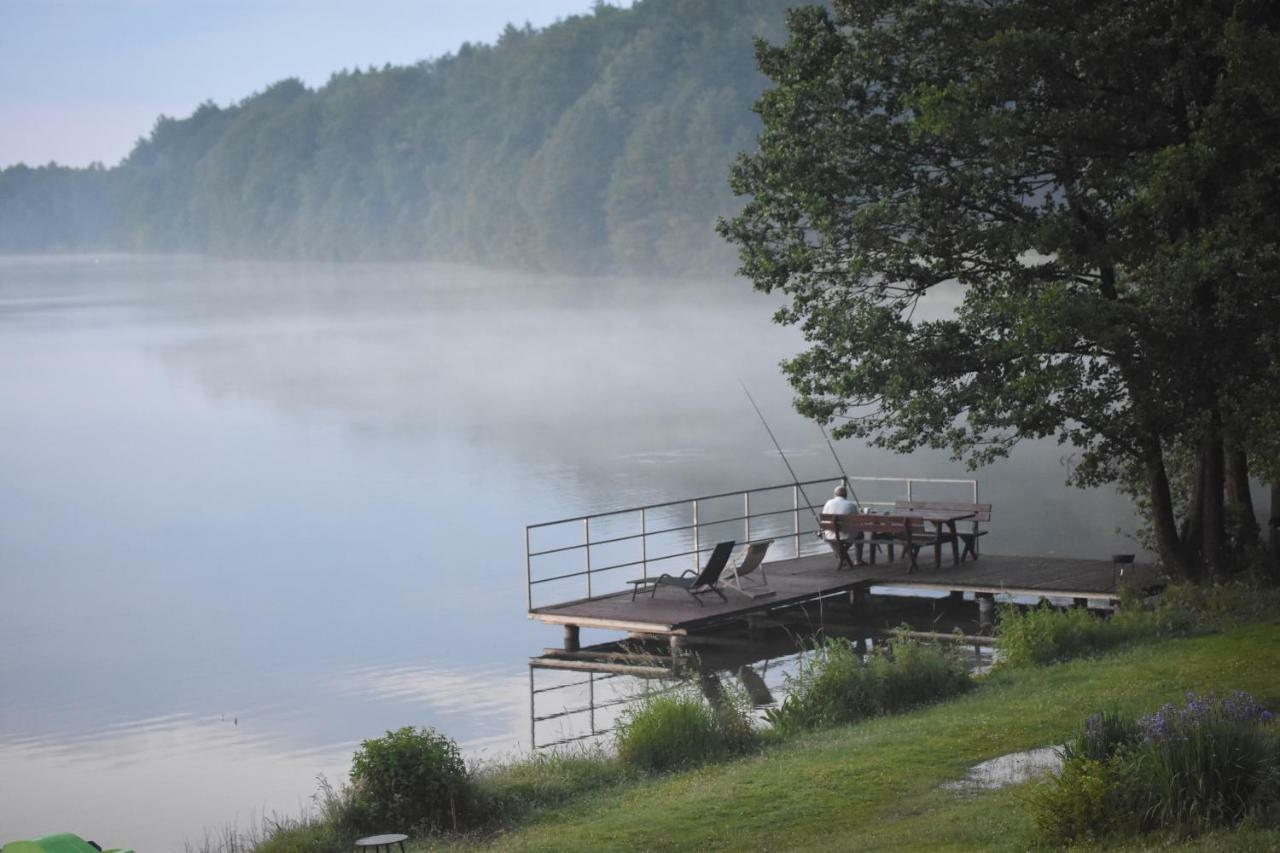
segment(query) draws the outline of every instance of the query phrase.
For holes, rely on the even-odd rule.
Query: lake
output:
[[[142,852],[178,850],[223,827],[304,809],[320,774],[341,781],[359,741],[405,725],[431,725],[457,739],[472,760],[493,760],[529,749],[531,656],[560,641],[558,631],[525,618],[524,524],[548,519],[789,481],[790,477],[738,385],[748,385],[802,479],[833,476],[836,467],[817,427],[794,414],[777,362],[803,346],[798,333],[769,322],[777,301],[739,281],[614,280],[522,275],[446,266],[235,263],[180,257],[0,258],[0,741],[0,841],[65,830]],[[1065,489],[1067,448],[1039,441],[980,473],[983,499],[996,507],[987,551],[1101,557],[1135,549],[1130,504],[1112,492]],[[850,475],[975,476],[940,453],[898,457],[842,441],[836,446]]]

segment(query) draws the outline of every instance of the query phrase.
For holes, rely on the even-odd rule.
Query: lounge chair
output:
[[[677,577],[663,572],[661,576],[630,581],[633,586],[632,601],[638,589],[646,588],[650,589],[652,599],[660,586],[675,586],[683,589],[701,605],[704,605],[699,596],[711,592],[715,593],[723,601],[728,601],[719,588],[720,577],[726,566],[735,543],[732,539],[718,543],[713,550],[704,568],[699,573],[689,569]]]
[[[751,578],[757,587],[768,587],[767,576],[763,568],[762,563],[766,553],[773,540],[765,540],[750,544],[746,553],[736,565],[730,567],[725,579],[724,584],[735,587],[739,591],[754,598],[765,597],[775,594],[772,590],[766,591],[749,592],[741,586],[743,578],[750,576],[758,570],[760,578]]]

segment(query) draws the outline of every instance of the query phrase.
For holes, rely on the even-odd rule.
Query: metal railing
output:
[[[630,568],[642,578],[668,570],[674,562],[688,558],[695,573],[701,565],[701,555],[713,549],[716,540],[730,538],[722,533],[726,526],[742,524],[740,546],[763,540],[792,539],[791,553],[781,558],[796,558],[823,547],[815,536],[809,549],[801,542],[807,534],[818,533],[816,519],[826,495],[814,489],[840,483],[844,478],[832,477],[676,500],[531,524],[525,528],[526,607],[533,611],[535,587],[582,577],[584,598],[625,588],[620,583],[605,591],[600,585],[605,574]],[[857,501],[861,506],[892,506],[896,500],[920,499],[920,487],[964,487],[975,504],[979,498],[978,480],[898,477],[849,477],[853,490],[873,484],[899,484],[902,490],[893,497]],[[568,556],[581,551],[582,567],[566,571],[563,565],[542,576],[535,569],[556,555]],[[593,551],[629,544],[634,548],[627,559],[612,558],[603,565],[593,564]],[[732,503],[739,497],[742,511],[707,519],[704,508]],[[534,549],[534,538],[546,533],[563,542]],[[703,532],[712,532],[709,547],[703,547]],[[629,524],[632,532],[619,532],[616,528]],[[758,509],[769,498],[775,507]],[[652,546],[666,542],[667,548],[654,551]],[[779,560],[778,551],[770,550],[770,558]]]

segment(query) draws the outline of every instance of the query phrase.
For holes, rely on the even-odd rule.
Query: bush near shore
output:
[[[1143,833],[1170,831],[1193,836],[1220,827],[1237,825],[1247,818],[1272,818],[1280,807],[1280,732],[1273,723],[1273,714],[1247,693],[1237,691],[1223,695],[1187,693],[1182,704],[1167,703],[1157,711],[1136,718],[1113,712],[1092,714],[1063,749],[1064,763],[1061,771],[1037,789],[1034,800],[1036,826],[1042,841],[1055,846],[1083,843],[1104,843]]]

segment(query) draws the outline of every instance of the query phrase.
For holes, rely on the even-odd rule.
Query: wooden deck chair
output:
[[[762,565],[766,553],[773,540],[765,540],[750,544],[744,556],[737,564],[730,567],[724,581],[726,585],[734,587],[740,592],[754,598],[761,598],[776,594],[771,590],[750,592],[742,587],[742,578],[751,576],[758,570],[760,578],[750,578],[758,587],[768,587],[767,575]]]
[[[701,605],[705,605],[699,596],[708,593],[715,593],[723,602],[728,600],[719,588],[720,577],[728,563],[730,555],[736,543],[732,540],[726,540],[716,545],[703,569],[696,573],[692,570],[687,570],[679,576],[664,574],[648,580],[651,585],[651,598],[655,597],[657,589],[661,586],[674,586],[683,589]]]
[[[823,513],[820,518],[820,528],[824,534],[824,540],[839,557],[838,570],[846,568],[853,569],[856,565],[850,558],[849,553],[850,547],[856,543],[853,534],[846,534],[840,524],[839,518],[855,518],[851,515],[845,516]],[[858,547],[859,563],[861,562],[861,546]],[[827,533],[832,534],[832,538],[825,538]]]

